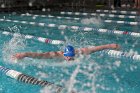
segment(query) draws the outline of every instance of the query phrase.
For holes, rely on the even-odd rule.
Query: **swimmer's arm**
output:
[[[54,58],[59,57],[57,58],[62,57],[63,57],[63,55],[62,51],[59,51],[55,52],[48,52],[42,53],[28,52],[22,53],[18,53],[15,55],[13,56],[18,59],[22,59],[26,57],[35,58],[43,58],[41,59],[46,58]]]
[[[97,51],[100,51],[106,49],[117,49],[121,47],[117,44],[106,44],[108,45],[104,45],[92,47],[82,48],[78,50],[76,50],[76,53],[80,52],[82,54],[89,54],[93,53]]]

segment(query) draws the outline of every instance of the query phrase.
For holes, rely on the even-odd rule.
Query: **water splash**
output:
[[[3,58],[5,62],[17,62],[15,61],[14,61],[11,59],[12,55],[13,55],[17,52],[22,50],[26,47],[25,42],[24,44],[25,39],[23,39],[23,37],[19,35],[20,36],[15,36],[9,41],[4,43],[3,46],[2,52]]]
[[[95,18],[93,17],[91,18],[85,18],[81,20],[81,23],[84,24],[88,25],[91,24],[101,25],[102,23],[102,21],[100,17]]]
[[[52,90],[54,89],[49,89],[48,87],[44,87],[41,91],[40,89],[40,93],[56,93]]]
[[[16,25],[12,26],[7,28],[12,32],[19,33],[21,28],[23,27]]]
[[[71,93],[73,90],[75,82],[76,84],[76,79],[75,79],[79,71],[80,67],[80,65],[78,65],[75,70],[72,74],[69,81],[68,86],[68,93]]]

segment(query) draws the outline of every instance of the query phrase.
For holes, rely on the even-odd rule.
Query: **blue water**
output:
[[[57,51],[62,50],[63,52],[64,45],[59,45],[45,44],[38,41],[32,40],[27,40],[23,37],[19,37],[7,36],[0,34],[0,61],[0,65],[38,78],[64,86],[68,91],[72,85],[73,90],[77,91],[77,93],[139,93],[140,89],[140,79],[139,81],[140,73],[140,65],[139,61],[135,61],[131,59],[125,58],[119,58],[111,57],[107,55],[97,52],[87,56],[84,56],[84,58],[80,58],[78,62],[71,62],[67,63],[66,61],[59,59],[38,59],[26,58],[15,63],[10,58],[10,56],[18,52],[42,52]],[[135,53],[140,54],[140,45],[139,38],[136,38],[128,36],[104,34],[93,32],[88,32],[78,31],[74,32],[69,29],[61,30],[56,28],[52,28],[35,26],[24,24],[8,22],[0,22],[0,31],[18,32],[27,35],[31,35],[44,37],[56,40],[66,40],[68,44],[72,44],[76,48],[91,46],[95,46],[112,43],[116,43],[121,45],[121,51],[127,52],[131,52]],[[0,18],[19,20],[33,21],[38,23],[39,22],[60,24],[84,26],[100,28],[113,29],[127,31],[134,31],[139,32],[140,28],[139,26],[122,25],[114,24],[101,23],[101,21],[108,18],[96,19],[95,23],[85,24],[81,23],[81,21],[68,20],[64,19],[63,20],[52,18],[54,19],[37,17],[35,18],[25,16],[23,17],[20,16],[20,13],[14,15],[6,13],[2,13],[4,14],[0,14]],[[1,73],[0,76],[0,93],[32,93],[30,92],[39,93],[47,93],[44,88],[36,85],[26,84],[11,78]],[[113,20],[123,20],[116,18],[110,18]],[[129,21],[140,21],[136,20],[122,19]],[[78,73],[75,72],[78,71]],[[37,13],[40,14],[42,13]],[[75,16],[70,16],[73,17]]]

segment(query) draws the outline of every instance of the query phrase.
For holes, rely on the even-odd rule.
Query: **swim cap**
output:
[[[73,46],[68,45],[68,47],[67,45],[64,51],[64,56],[74,57],[75,55],[75,51],[73,47]]]

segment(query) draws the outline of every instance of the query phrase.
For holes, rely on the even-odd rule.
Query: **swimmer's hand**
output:
[[[113,49],[119,50],[120,49],[120,45],[116,44],[109,44],[109,46]]]
[[[26,57],[26,53],[18,53],[12,56],[13,61],[14,60],[19,59],[17,60],[22,59],[25,57]]]

